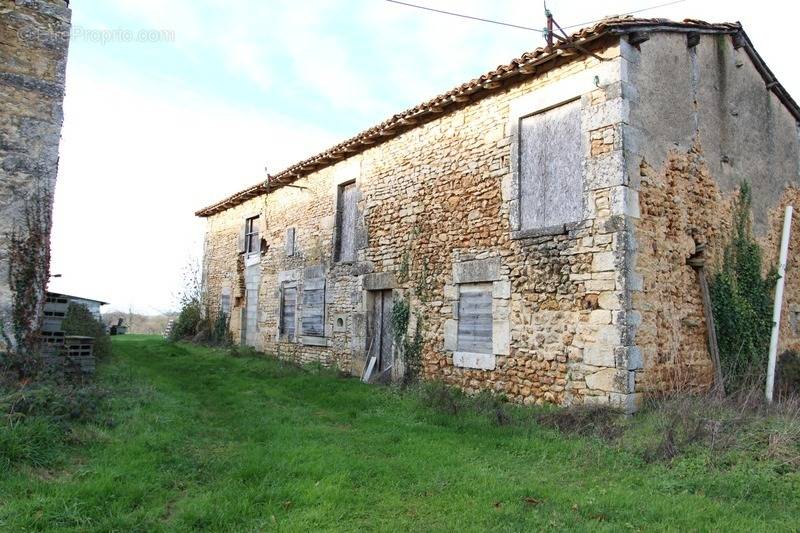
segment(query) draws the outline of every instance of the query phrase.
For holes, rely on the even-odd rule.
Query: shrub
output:
[[[774,267],[766,277],[762,276],[762,253],[760,247],[753,237],[750,217],[751,199],[750,186],[742,182],[740,193],[733,210],[733,235],[725,248],[721,270],[712,277],[710,288],[714,318],[722,368],[727,391],[740,389],[751,373],[761,374],[765,371],[772,324],[772,292],[776,279]]]
[[[183,340],[201,344],[215,346],[231,346],[232,338],[229,328],[229,315],[220,309],[214,311],[204,297],[197,266],[190,264],[184,271],[184,286],[179,297],[180,310],[177,317],[174,321],[168,340],[173,341]]]
[[[224,347],[232,345],[232,338],[229,328],[229,318],[224,312],[216,312],[214,320],[207,318],[213,314],[208,309],[204,310],[200,300],[194,299],[184,303],[170,333],[170,341],[186,340],[199,344]]]
[[[175,320],[170,335],[170,340],[190,340],[195,338],[201,331],[201,326],[204,321],[203,307],[199,298],[192,297],[184,300],[177,318]]]
[[[86,306],[79,304],[70,303],[67,310],[65,317],[62,323],[62,329],[66,335],[70,335],[91,337],[94,339],[93,354],[98,358],[103,358],[109,356],[111,352],[111,341],[105,326],[101,321],[97,320]]]

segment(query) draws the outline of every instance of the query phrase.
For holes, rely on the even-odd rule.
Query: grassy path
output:
[[[265,359],[227,357],[223,352],[183,345],[171,346],[154,337],[117,337],[113,360],[101,367],[99,380],[118,391],[111,401],[108,424],[83,426],[75,430],[76,444],[59,467],[48,471],[20,468],[0,474],[0,529],[14,531],[37,529],[107,531],[210,530],[214,531],[305,530],[496,530],[525,531],[545,529],[584,530],[796,530],[800,524],[800,480],[796,474],[780,475],[745,466],[709,471],[701,456],[667,466],[649,464],[597,441],[567,437],[539,427],[498,427],[477,416],[450,418],[421,407],[415,397],[369,386],[325,372],[306,371]]]

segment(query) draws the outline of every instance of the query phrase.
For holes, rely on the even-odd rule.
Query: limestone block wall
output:
[[[0,5],[0,316],[7,316],[11,296],[8,285],[7,242],[6,237],[18,220],[27,199],[38,191],[42,191],[46,199],[51,202],[57,171],[60,134],[63,117],[62,109],[70,23],[70,11],[66,0],[5,0]],[[49,242],[44,242],[41,246],[49,246]]]
[[[754,231],[764,250],[765,269],[776,264],[784,206],[788,201],[797,206],[797,188],[800,181],[800,145],[797,119],[770,93],[743,48],[737,50],[731,37],[703,35],[695,46],[689,46],[685,33],[655,33],[637,49],[621,41],[622,58],[631,83],[630,114],[624,133],[629,184],[639,192],[641,218],[633,220],[629,277],[642,283],[631,290],[631,306],[642,318],[633,340],[642,355],[643,366],[636,378],[636,392],[659,391],[674,388],[704,388],[712,382],[712,368],[705,337],[706,329],[697,275],[685,262],[694,253],[696,243],[706,244],[707,268],[713,275],[730,234],[731,208],[743,180],[752,187]],[[796,214],[795,229],[791,243],[781,330],[781,350],[798,345],[797,315],[800,286],[798,264],[800,252]]]
[[[260,258],[259,348],[297,362],[318,361],[360,374],[366,361],[369,289],[393,289],[395,299],[408,298],[412,314],[408,334],[422,337],[422,377],[454,384],[470,392],[489,389],[520,403],[574,403],[601,402],[632,406],[635,371],[641,363],[629,332],[638,322],[638,314],[631,309],[626,268],[630,238],[629,218],[639,216],[636,192],[627,185],[622,129],[628,115],[624,66],[616,44],[603,52],[604,61],[593,58],[577,60],[417,127],[379,145],[302,178],[294,184],[303,188],[284,187],[208,218],[204,270],[206,293],[213,306],[227,293],[232,294],[231,328],[240,339],[244,270],[236,239],[246,218],[260,212],[268,248]],[[573,147],[581,158],[582,219],[554,231],[520,232],[513,226],[519,218],[518,171],[515,159],[520,118],[577,99],[580,105],[580,144]],[[492,286],[492,353],[477,357],[458,353],[452,342],[458,286],[473,274]],[[304,283],[321,275],[325,278],[325,338],[289,338],[280,332],[281,287],[296,286],[301,295]],[[334,260],[337,187],[355,180],[359,192],[356,260],[345,264]],[[288,233],[295,235],[290,247],[286,241]]]

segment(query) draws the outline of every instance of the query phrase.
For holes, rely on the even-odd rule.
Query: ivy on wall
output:
[[[753,237],[751,215],[751,190],[749,184],[742,183],[739,194],[733,209],[732,234],[725,248],[720,269],[712,278],[710,286],[711,297],[723,375],[727,391],[732,392],[744,386],[749,378],[753,378],[764,372],[766,368],[772,323],[773,290],[778,276],[774,266],[763,276],[763,252]]]
[[[8,275],[11,298],[10,316],[1,320],[3,340],[10,349],[16,353],[18,359],[32,360],[36,358],[39,345],[39,331],[42,319],[46,287],[49,277],[50,256],[49,235],[51,223],[51,209],[50,196],[45,187],[40,186],[24,205],[21,220],[7,237],[8,247]]]
[[[395,338],[395,344],[401,351],[405,367],[403,379],[404,383],[410,383],[416,380],[420,373],[423,343],[422,333],[423,323],[423,316],[418,310],[414,313],[416,324],[413,335],[409,335],[408,329],[412,313],[409,298],[401,298],[394,301],[391,316],[391,323]]]

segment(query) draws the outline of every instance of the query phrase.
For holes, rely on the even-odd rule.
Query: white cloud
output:
[[[107,300],[122,309],[131,304],[146,311],[170,306],[173,294],[180,286],[180,270],[202,248],[203,222],[193,216],[193,212],[263,178],[263,167],[281,168],[325,148],[334,139],[319,129],[273,113],[203,98],[171,81],[149,82],[117,72],[115,76],[102,76],[83,67],[70,69],[59,179],[56,192],[53,235],[53,272],[64,276],[54,281],[53,288]]]

